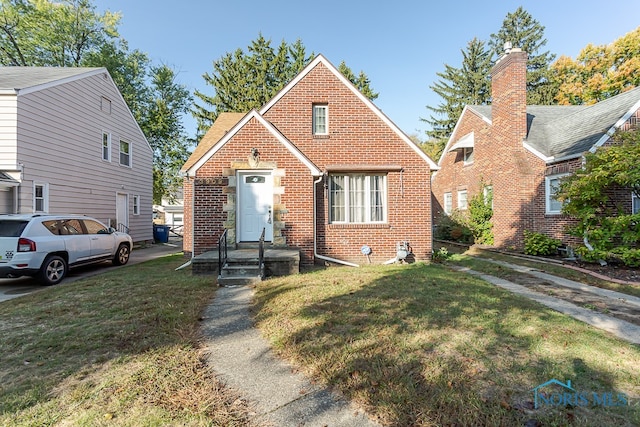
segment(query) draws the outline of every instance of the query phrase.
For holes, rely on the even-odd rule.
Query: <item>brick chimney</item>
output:
[[[522,146],[522,142],[526,135],[527,128],[526,95],[527,53],[518,48],[510,48],[506,46],[505,53],[498,61],[491,70],[492,86],[492,128],[502,135],[502,142],[514,148]]]

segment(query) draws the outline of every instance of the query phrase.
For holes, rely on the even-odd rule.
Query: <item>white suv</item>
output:
[[[0,215],[0,278],[27,276],[36,276],[43,284],[52,285],[59,283],[66,275],[69,268],[110,260],[115,265],[127,264],[133,244],[131,238],[128,234],[115,231],[95,219],[79,215],[48,215],[30,214],[28,215]]]

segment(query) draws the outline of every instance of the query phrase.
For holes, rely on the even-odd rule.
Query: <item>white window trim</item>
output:
[[[451,192],[447,192],[445,193],[444,194],[444,200],[443,198],[444,204],[443,209],[445,213],[446,214],[450,216],[453,210],[453,203],[452,194]]]
[[[132,168],[132,143],[126,140],[122,139],[119,140],[118,148],[119,152],[118,161],[121,166]],[[127,153],[129,157],[129,164],[123,164],[121,160],[121,156],[123,153],[121,150],[121,145],[123,142],[128,144],[129,148],[129,153]]]
[[[141,206],[140,200],[140,196],[138,195],[133,195],[133,215],[140,215],[140,204]]]
[[[32,204],[34,213],[49,213],[49,183],[34,181],[33,186],[33,197]],[[36,187],[43,187],[43,210],[36,210]]]
[[[468,195],[467,190],[459,190],[457,193],[457,208],[460,210],[467,210],[468,208]],[[465,195],[464,200],[465,202],[463,206],[461,202],[462,200],[462,194],[464,194]]]
[[[324,104],[313,104],[313,120],[312,118],[313,133],[315,135],[319,135],[323,136],[329,134],[329,118],[328,105]],[[317,118],[316,113],[316,109],[323,109],[325,113],[325,132],[318,132],[316,122]]]
[[[345,194],[345,217],[344,221],[340,221],[334,220],[331,216],[331,212],[333,204],[332,196],[332,192],[329,190],[329,213],[330,223],[335,224],[383,224],[387,223],[388,215],[388,195],[387,178],[386,174],[369,174],[346,173],[342,174],[334,174],[331,176],[341,176],[345,177],[345,186],[344,190]],[[349,186],[351,176],[364,176],[368,178],[372,176],[379,176],[383,178],[382,185],[384,189],[383,212],[383,219],[380,221],[371,221],[371,210],[370,197],[365,199],[365,221],[361,222],[350,221],[350,204],[349,195],[350,191]],[[365,179],[365,192],[368,197],[371,193],[371,179]]]
[[[112,149],[111,140],[111,134],[108,132],[103,131],[102,135],[101,148],[101,154],[102,160],[107,162],[111,162],[111,147]],[[105,158],[104,154],[105,154],[104,150],[105,148],[104,143],[104,139],[106,135],[107,139],[107,158]]]
[[[491,207],[493,210],[493,199],[494,201],[493,187],[492,185],[488,185],[483,187],[483,193],[484,203],[487,204],[489,196],[490,193],[491,195]]]
[[[565,176],[569,175],[567,172],[562,174],[550,175],[545,177],[545,214],[550,215],[556,215],[561,214],[561,210],[552,210],[551,207],[551,198],[550,200],[551,192],[551,181],[556,179],[560,179]]]
[[[637,194],[633,193],[632,194],[632,214],[635,214],[640,213],[640,198],[635,195]],[[638,205],[638,209],[636,210],[634,210],[634,206],[636,206],[636,204]]]
[[[462,149],[463,159],[463,163],[464,165],[468,165],[473,164],[473,152],[474,148],[472,147],[466,147]]]

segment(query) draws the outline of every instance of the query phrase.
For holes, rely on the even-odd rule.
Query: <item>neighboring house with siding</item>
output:
[[[149,144],[109,74],[105,68],[8,67],[0,67],[0,213],[72,213],[92,216],[114,227],[128,229],[134,241],[144,241],[153,239],[152,218],[152,151]]]
[[[465,107],[439,161],[440,170],[434,174],[432,184],[434,199],[434,224],[438,223],[441,216],[450,214],[455,209],[466,210],[468,199],[479,193],[492,194],[493,212],[492,220],[496,246],[522,249],[524,230],[538,232],[561,240],[567,244],[576,244],[582,241],[568,235],[565,229],[576,221],[561,213],[562,204],[554,197],[561,178],[581,167],[585,153],[611,142],[610,137],[614,131],[636,126],[640,118],[640,88],[632,89],[593,105],[571,106],[526,106],[526,76],[527,54],[519,49],[512,49],[499,60],[492,69],[492,104],[480,106],[469,105]],[[616,204],[628,212],[637,211],[638,205],[630,190],[621,189],[616,196]]]
[[[320,54],[271,100],[261,108],[244,114],[222,112],[183,167],[185,219],[184,249],[187,254],[197,255],[217,247],[218,239],[226,229],[230,244],[258,241],[262,230],[270,247],[295,247],[301,251],[301,263],[328,262],[356,264],[394,260],[398,242],[408,241],[416,259],[429,259],[432,253],[430,173],[437,165],[327,60]]]

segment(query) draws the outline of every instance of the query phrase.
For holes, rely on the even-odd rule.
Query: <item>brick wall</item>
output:
[[[360,99],[356,96],[321,62],[262,115],[322,171],[340,165],[350,165],[366,173],[367,168],[378,170],[382,168],[387,174],[387,222],[383,224],[329,224],[326,178],[316,185],[316,203],[318,207],[316,219],[318,253],[324,256],[357,263],[378,262],[385,261],[395,256],[397,242],[408,239],[417,259],[428,259],[431,254],[431,194],[429,165]],[[283,222],[282,236],[286,245],[300,248],[302,252],[301,264],[313,263],[314,225],[314,181],[318,178],[312,176],[308,168],[256,120],[251,120],[238,132],[198,171],[192,191],[185,184],[185,227],[191,226],[189,194],[194,194],[194,245],[196,255],[216,245],[217,238],[225,226],[229,227],[229,211],[225,211],[225,205],[234,194],[236,188],[226,185],[205,185],[203,180],[227,177],[234,164],[243,164],[254,146],[260,151],[260,163],[256,169],[277,169],[284,172],[280,179],[283,192],[274,196],[274,204],[281,207],[279,219]],[[328,104],[329,135],[319,137],[312,135],[312,106],[317,103]],[[360,250],[364,244],[372,248],[370,259],[365,258]],[[191,241],[185,238],[185,249]]]

